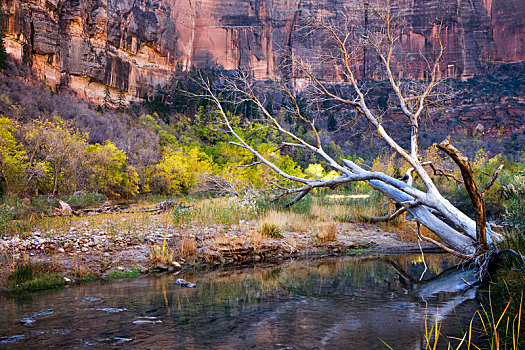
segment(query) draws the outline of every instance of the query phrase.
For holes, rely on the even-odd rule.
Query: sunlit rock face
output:
[[[324,40],[320,35],[314,35],[306,38],[302,29],[308,16],[343,21],[340,11],[345,6],[350,10],[349,25],[357,37],[369,24],[369,15],[356,0],[2,0],[3,24],[8,52],[18,59],[27,62],[52,89],[67,85],[81,96],[98,103],[103,98],[105,85],[110,86],[113,95],[123,88],[130,99],[152,92],[157,84],[164,85],[179,71],[216,63],[226,69],[245,69],[258,79],[270,79],[287,74],[295,74],[293,69],[282,69],[284,58],[287,54],[315,57]],[[446,49],[440,69],[441,76],[467,77],[484,71],[488,61],[516,61],[525,59],[525,7],[520,0],[400,0],[394,4],[403,11],[403,32],[400,38],[401,46],[395,53],[394,63],[396,74],[416,78],[425,78],[421,69],[425,62],[422,57],[434,58],[439,48],[437,37],[440,37]],[[383,78],[376,55],[369,49],[359,59],[356,69],[361,77]],[[342,80],[342,73],[333,65],[319,68],[325,79]],[[439,33],[438,23],[442,21],[444,25]]]

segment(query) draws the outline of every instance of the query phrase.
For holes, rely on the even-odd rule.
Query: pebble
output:
[[[189,282],[183,279],[180,278],[176,280],[175,283],[176,284],[182,287],[191,288],[196,288],[196,284],[192,283]]]
[[[133,321],[133,324],[141,325],[150,324],[157,324],[157,323],[161,324],[163,322],[160,320],[150,320],[144,319],[146,320],[137,320]]]
[[[168,270],[168,267],[165,265],[161,263],[159,263],[156,265],[156,269],[161,270],[159,271],[164,271]]]
[[[34,326],[35,320],[31,318],[24,318],[19,320],[19,323],[25,326]]]

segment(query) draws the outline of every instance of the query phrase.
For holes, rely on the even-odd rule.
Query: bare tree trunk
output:
[[[438,148],[442,150],[449,155],[460,168],[463,180],[468,193],[475,210],[476,230],[476,236],[478,247],[478,251],[484,251],[489,248],[486,235],[486,219],[484,199],[478,189],[473,177],[473,172],[467,157],[465,156],[450,143],[450,137],[438,145]]]
[[[412,215],[416,221],[438,236],[440,240],[419,236],[447,251],[467,259],[472,259],[494,249],[493,232],[486,227],[486,219],[483,196],[498,175],[495,174],[490,184],[481,192],[477,190],[468,160],[447,141],[438,146],[458,164],[471,199],[476,210],[474,220],[451,204],[439,191],[425,167],[430,163],[420,159],[418,140],[420,119],[432,99],[441,100],[444,95],[434,92],[439,77],[439,63],[444,51],[441,41],[441,26],[436,22],[438,50],[434,61],[430,60],[426,74],[428,81],[405,84],[396,76],[391,66],[394,52],[402,31],[394,25],[395,14],[391,12],[389,0],[383,5],[366,3],[369,19],[373,23],[357,44],[348,39],[352,36],[343,26],[324,22],[322,18],[314,18],[307,32],[321,31],[326,40],[317,60],[325,64],[329,62],[341,69],[345,81],[351,92],[344,95],[336,88],[317,77],[309,62],[294,56],[289,57],[293,69],[301,71],[309,82],[308,92],[323,102],[327,99],[355,109],[357,116],[361,116],[387,145],[412,167],[407,173],[409,180],[405,182],[380,172],[368,171],[347,159],[334,159],[324,151],[316,123],[303,115],[293,89],[293,83],[277,82],[278,86],[289,99],[298,119],[307,125],[313,136],[313,142],[309,142],[286,129],[258,97],[256,84],[245,74],[239,72],[235,77],[224,78],[222,91],[213,91],[209,82],[202,78],[200,82],[205,93],[199,97],[207,98],[217,106],[217,112],[235,141],[231,143],[247,150],[259,159],[250,166],[262,164],[273,170],[277,175],[299,185],[295,187],[275,186],[284,191],[281,196],[294,195],[293,199],[286,205],[293,205],[314,188],[321,187],[335,188],[343,184],[356,181],[363,181],[387,196]],[[285,139],[283,145],[309,151],[325,161],[334,170],[341,174],[338,178],[331,180],[312,180],[289,174],[267,159],[246,142],[231,126],[229,118],[222,105],[222,92],[232,94],[240,102],[249,101],[259,108],[260,113]],[[381,61],[391,88],[394,102],[407,119],[410,130],[409,147],[405,150],[385,128],[380,112],[370,106],[366,88],[358,80],[355,68],[364,47],[373,48]],[[416,173],[425,189],[421,190],[413,186],[412,172]],[[441,171],[442,176],[452,177],[444,171]]]

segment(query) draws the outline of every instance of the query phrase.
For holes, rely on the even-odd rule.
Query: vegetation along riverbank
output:
[[[371,217],[375,214],[369,205],[380,200],[374,197],[345,195],[333,196],[322,193],[287,211],[278,206],[270,206],[263,199],[251,198],[238,199],[234,197],[199,199],[187,199],[161,212],[149,212],[159,206],[147,201],[142,201],[122,209],[117,205],[110,206],[106,203],[99,203],[99,212],[93,210],[82,216],[57,214],[49,217],[30,218],[30,231],[1,239],[4,288],[23,289],[25,284],[29,290],[46,287],[45,283],[39,285],[31,279],[39,277],[39,272],[60,273],[64,278],[55,281],[59,285],[76,280],[82,280],[114,274],[126,276],[134,272],[165,271],[175,272],[185,267],[211,266],[303,256],[353,254],[369,251],[398,252],[419,251],[419,245],[413,241],[407,240],[415,226],[403,227],[401,222],[374,224],[366,221],[365,213]],[[35,276],[22,271],[35,269]],[[422,247],[428,250],[430,246],[424,242]],[[377,202],[372,208],[379,210]],[[18,222],[10,224],[20,225],[24,223]]]

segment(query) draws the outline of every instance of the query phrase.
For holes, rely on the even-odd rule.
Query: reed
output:
[[[239,199],[235,197],[227,197],[223,198],[216,198],[200,200],[187,203],[190,207],[186,209],[179,210],[175,210],[173,214],[173,223],[178,227],[193,225],[210,226],[215,225],[230,226],[238,223],[243,220],[246,221],[255,219],[264,213],[266,209],[254,199]]]

